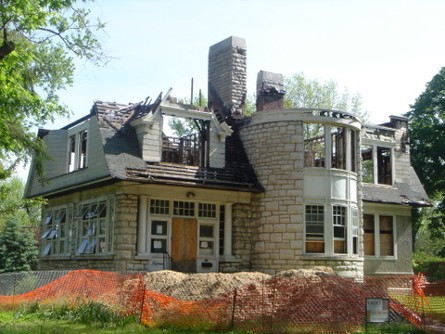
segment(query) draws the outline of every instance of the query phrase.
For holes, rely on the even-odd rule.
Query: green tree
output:
[[[90,22],[90,11],[77,5],[77,1],[84,4],[90,0],[0,0],[0,134],[0,179],[4,179],[10,175],[19,162],[26,162],[34,152],[42,159],[46,158],[44,146],[31,129],[54,119],[55,115],[68,115],[68,108],[61,104],[57,94],[59,90],[71,85],[73,79],[74,65],[73,56],[85,59],[96,64],[102,64],[107,59],[95,34],[105,26],[100,21]],[[37,163],[38,172],[42,175],[41,163]]]
[[[15,271],[27,271],[35,269],[37,264],[38,254],[37,242],[35,238],[34,230],[29,226],[24,225],[16,216],[12,219],[8,220],[4,226],[0,230],[0,271],[4,271],[8,272]]]
[[[369,119],[366,111],[362,110],[362,97],[357,93],[352,94],[346,89],[341,90],[338,84],[332,80],[322,82],[318,80],[306,78],[303,73],[298,73],[291,76],[285,77],[285,87],[286,93],[284,103],[285,108],[314,108],[336,110],[347,112],[355,115],[365,122]]]
[[[410,119],[411,161],[413,166],[431,199],[434,201],[434,206],[429,210],[424,210],[427,214],[427,219],[424,219],[429,229],[431,238],[437,240],[445,240],[445,66],[427,84],[425,90],[416,100],[406,115]],[[437,255],[445,257],[445,244],[438,250]]]
[[[38,254],[38,250],[36,237],[40,220],[40,209],[42,201],[38,199],[23,199],[24,185],[20,178],[13,178],[0,181],[0,271],[19,271],[35,269]]]

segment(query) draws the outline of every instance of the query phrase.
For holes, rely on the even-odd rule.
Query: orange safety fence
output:
[[[365,298],[388,298],[390,302],[390,321],[408,321],[419,327],[432,326],[441,328],[445,321],[445,282],[428,283],[423,276],[403,276],[389,279],[375,278],[358,282],[351,279],[320,273],[306,277],[288,275],[265,277],[255,282],[225,289],[220,280],[206,286],[198,280],[194,280],[192,285],[187,286],[170,281],[167,275],[164,283],[156,285],[145,280],[148,273],[128,274],[91,270],[73,270],[50,282],[25,293],[8,295],[0,289],[0,308],[13,308],[24,304],[36,302],[43,304],[66,303],[73,305],[84,302],[94,301],[106,304],[121,312],[138,317],[146,326],[167,326],[197,328],[204,328],[214,330],[246,330],[266,332],[286,332],[298,327],[310,332],[311,328],[316,328],[316,332],[337,333],[355,330],[364,324],[366,319]],[[1,273],[0,284],[7,285],[3,283]],[[36,285],[40,279],[35,279]],[[15,283],[9,286],[19,286]],[[218,293],[212,293],[217,288]],[[177,291],[180,287],[184,291]]]

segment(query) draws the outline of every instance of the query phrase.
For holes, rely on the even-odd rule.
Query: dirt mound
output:
[[[145,274],[144,279],[147,289],[161,293],[178,299],[187,300],[196,300],[216,297],[216,296],[233,289],[243,286],[257,283],[270,278],[271,276],[267,274],[256,272],[221,273],[184,274],[171,271],[159,271]]]

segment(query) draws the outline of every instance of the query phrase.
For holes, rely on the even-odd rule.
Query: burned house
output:
[[[359,278],[368,275],[411,274],[412,229],[412,210],[430,203],[410,163],[407,118],[391,116],[388,123],[376,126],[365,125],[353,115],[341,111],[310,109],[283,109],[283,77],[278,74],[260,71],[257,84],[257,111],[250,117],[243,115],[246,92],[246,46],[243,38],[231,37],[209,48],[208,108],[197,108],[180,102],[171,96],[171,91],[132,105],[96,101],[88,115],[58,130],[39,130],[39,137],[46,142],[51,159],[45,162],[47,183],[40,183],[34,169],[30,171],[26,189],[26,197],[42,196],[47,199],[42,215],[39,268],[43,270],[91,268],[120,271],[151,271],[169,269],[185,272],[217,272],[256,271],[271,273],[293,268],[306,268],[320,265],[332,267],[340,276]],[[191,120],[197,129],[194,135],[174,138],[165,131],[168,116]]]

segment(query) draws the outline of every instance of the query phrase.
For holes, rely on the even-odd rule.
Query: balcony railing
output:
[[[162,143],[162,162],[178,163],[193,166],[199,166],[199,144],[197,139],[195,135],[179,138],[175,137],[168,137],[164,136]]]

